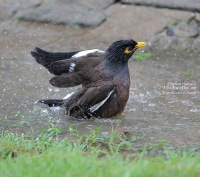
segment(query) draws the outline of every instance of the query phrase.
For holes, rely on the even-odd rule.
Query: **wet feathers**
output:
[[[130,78],[128,68],[128,61],[133,54],[138,43],[132,40],[121,40],[113,43],[105,52],[97,49],[62,53],[54,53],[48,52],[36,47],[30,54],[35,58],[36,62],[42,65],[48,69],[50,73],[56,75],[49,81],[52,86],[65,88],[80,85],[83,87],[79,89],[69,97],[66,99],[52,99],[42,100],[38,101],[51,106],[59,106],[65,108],[71,117],[72,116],[78,118],[91,118],[89,117],[108,118],[114,116],[123,112],[125,106],[129,96],[130,82]],[[124,52],[128,50],[129,52]]]

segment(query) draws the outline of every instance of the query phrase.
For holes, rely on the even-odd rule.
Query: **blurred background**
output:
[[[91,0],[0,0],[0,117],[0,129],[14,132],[37,135],[42,131],[46,131],[52,125],[63,130],[62,136],[70,137],[68,130],[70,126],[77,128],[80,133],[87,133],[102,125],[101,134],[108,135],[112,132],[112,126],[119,132],[129,132],[134,135],[146,137],[138,142],[138,146],[148,143],[152,143],[157,140],[166,139],[176,145],[181,146],[200,146],[200,123],[199,119],[200,111],[200,77],[200,39],[199,35],[200,29],[200,0],[105,0],[98,1]],[[48,81],[52,76],[46,69],[42,67],[30,56],[30,52],[36,46],[52,52],[64,52],[97,48],[105,51],[111,43],[121,39],[133,39],[139,42],[147,41],[148,46],[137,52],[129,61],[129,67],[131,78],[131,87],[129,100],[122,115],[109,119],[74,120],[65,115],[63,110],[51,109],[35,102],[39,99],[50,98],[61,98],[78,88],[60,89],[51,86]]]

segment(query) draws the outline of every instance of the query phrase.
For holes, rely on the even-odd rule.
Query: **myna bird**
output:
[[[132,40],[120,40],[113,43],[105,52],[97,49],[63,53],[53,53],[45,51],[36,47],[31,53],[37,62],[47,68],[49,72],[55,75],[49,82],[52,85],[56,87],[64,88],[76,86],[82,84],[82,87],[68,97],[63,99],[54,99],[40,100],[38,101],[51,106],[59,106],[66,109],[70,116],[77,118],[88,118],[93,117],[104,118],[108,118],[122,113],[129,97],[130,81],[128,66],[128,61],[136,50],[146,45],[146,42],[136,42]]]

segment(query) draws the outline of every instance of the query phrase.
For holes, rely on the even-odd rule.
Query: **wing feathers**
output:
[[[50,73],[51,73],[57,76],[55,77],[54,77],[49,81],[51,85],[62,88],[67,87],[71,87],[76,86],[84,83],[85,81],[85,84],[90,82],[91,75],[89,74],[93,68],[100,64],[104,60],[106,53],[102,51],[96,50],[98,49],[92,50],[79,52],[57,53],[51,53],[36,47],[34,51],[31,52],[31,54],[35,59],[38,63],[42,65],[48,69]]]
[[[81,52],[79,51],[69,52],[65,52],[61,53],[63,52],[58,52],[54,53],[43,50],[37,47],[36,46],[33,52],[39,55],[40,54],[42,54],[44,58],[55,58],[53,59],[57,58],[58,60],[58,58],[62,60],[63,59],[68,59],[70,58],[77,53]]]
[[[44,66],[45,67],[52,73],[50,69],[51,64],[56,61],[64,60],[65,59],[69,59],[74,55],[77,53],[81,52],[79,51],[63,53],[54,53],[48,52],[37,47],[35,47],[34,51],[31,51],[31,55],[35,58],[36,62]]]
[[[67,111],[68,112],[69,112],[71,116],[78,117],[90,117],[94,115],[96,117],[98,117],[98,115],[94,112],[101,108],[104,104],[106,104],[109,99],[110,98],[111,98],[115,90],[115,87],[111,85],[104,85],[102,86],[86,88],[82,88],[73,94],[68,99],[64,100],[62,107],[65,107]]]
[[[56,87],[64,88],[67,87],[71,87],[76,86],[82,84],[84,80],[79,76],[75,73],[71,73],[67,74],[63,74],[60,76],[53,77],[49,82],[50,82],[50,84]]]
[[[105,99],[98,103],[89,108],[89,109],[92,113],[99,109],[103,104],[107,101],[114,91],[114,89],[110,92],[109,93]]]
[[[78,61],[78,59],[70,59],[68,60],[63,60],[57,61],[52,63],[49,69],[51,72],[52,73],[55,75],[60,75],[64,73],[68,73],[74,71],[74,69],[76,65],[76,64]]]

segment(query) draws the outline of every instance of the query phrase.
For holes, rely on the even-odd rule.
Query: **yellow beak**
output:
[[[146,42],[137,42],[138,44],[134,47],[138,49],[147,45]]]

